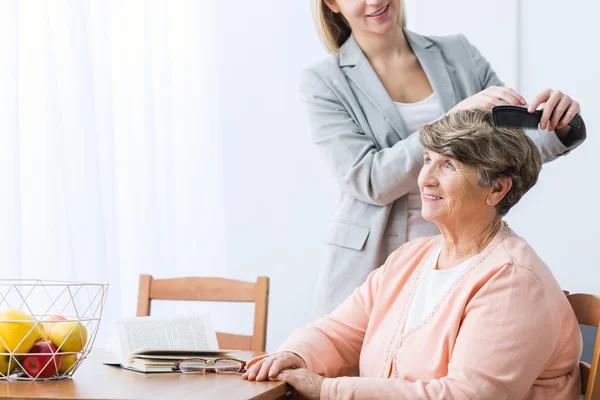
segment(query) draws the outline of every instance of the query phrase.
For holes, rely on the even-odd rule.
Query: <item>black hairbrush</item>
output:
[[[537,110],[532,113],[529,113],[526,107],[522,107],[509,105],[501,105],[492,108],[492,113],[494,126],[517,127],[522,127],[526,129],[537,129],[539,125],[542,116],[543,110]],[[577,129],[581,128],[581,118],[579,114],[576,114],[572,120],[567,124],[570,126]]]

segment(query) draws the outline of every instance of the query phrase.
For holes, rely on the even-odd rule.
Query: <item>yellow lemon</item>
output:
[[[63,322],[58,322],[53,328],[50,334],[50,339],[54,345],[58,347],[60,352],[77,352],[82,350],[87,342],[87,329],[83,324],[73,321],[67,321]]]
[[[36,325],[36,320],[29,315],[19,310],[13,309],[8,309],[0,314],[0,348],[10,352],[23,353],[27,353],[34,345],[37,341],[45,338],[44,326],[39,321]]]
[[[73,371],[74,368],[70,368],[77,360],[78,354],[64,354],[62,355],[61,356],[61,361],[59,369],[58,367],[58,372],[59,374],[63,374],[69,370],[70,369],[69,373]]]

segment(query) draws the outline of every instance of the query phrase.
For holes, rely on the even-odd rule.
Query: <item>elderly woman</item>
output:
[[[564,294],[549,269],[525,240],[511,230],[502,218],[537,181],[541,165],[540,153],[521,128],[495,128],[489,111],[467,110],[457,112],[421,129],[420,140],[424,148],[424,164],[418,179],[423,205],[423,217],[437,224],[442,235],[412,240],[391,254],[383,266],[372,272],[365,283],[330,314],[307,327],[296,330],[277,352],[253,361],[243,377],[250,380],[286,380],[305,398],[344,399],[390,398],[399,399],[577,399],[580,395],[580,379],[578,362],[582,347],[581,333],[575,316]],[[358,368],[359,376],[351,376]]]

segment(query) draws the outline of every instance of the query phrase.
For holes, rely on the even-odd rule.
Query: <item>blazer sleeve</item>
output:
[[[537,277],[530,270],[509,264],[502,267],[474,296],[466,307],[449,363],[447,376],[439,379],[410,382],[400,379],[385,379],[346,377],[324,380],[321,392],[321,399],[361,399],[376,398],[465,400],[469,399],[492,400],[523,399],[534,383],[562,346],[560,322],[552,307],[548,304],[543,288]]]
[[[566,138],[561,141],[554,131],[550,132],[546,130],[526,130],[527,135],[532,139],[540,151],[544,163],[551,162],[559,157],[567,154],[581,144],[585,140],[587,136],[585,124],[582,118],[582,126],[578,129],[572,128]],[[505,86],[504,82],[500,80],[490,64],[474,45],[470,43],[464,35],[460,34],[458,36],[468,54],[479,80],[482,90],[492,86]]]
[[[375,296],[380,286],[382,277],[390,258],[387,259],[386,264],[370,273],[366,281],[334,311],[306,327],[296,329],[277,351],[291,351],[300,356],[306,363],[309,370],[325,377],[332,377],[350,374],[358,369],[360,353],[373,307]]]
[[[404,140],[398,142],[390,148],[379,149],[371,138],[367,136],[351,115],[347,108],[334,92],[316,71],[307,68],[302,74],[300,86],[301,97],[306,106],[313,136],[313,142],[318,146],[334,176],[341,185],[343,190],[355,198],[364,202],[381,206],[389,204],[417,187],[417,178],[423,162],[423,154],[418,133],[414,133]]]

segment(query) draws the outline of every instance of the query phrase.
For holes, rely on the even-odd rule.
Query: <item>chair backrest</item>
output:
[[[580,367],[582,379],[582,392],[585,396],[585,400],[600,400],[600,375],[598,371],[600,360],[600,329],[598,329],[598,333],[596,338],[591,365],[584,362],[580,362]],[[588,294],[569,294],[567,297],[577,317],[579,324],[598,327],[600,326],[600,297]]]
[[[235,302],[255,302],[254,327],[252,336],[232,334],[216,332],[220,348],[260,352],[265,352],[269,281],[269,277],[258,277],[256,283],[220,278],[206,278],[194,277],[163,279],[153,279],[151,275],[141,275],[139,289],[137,316],[149,316],[151,300],[181,300]]]

